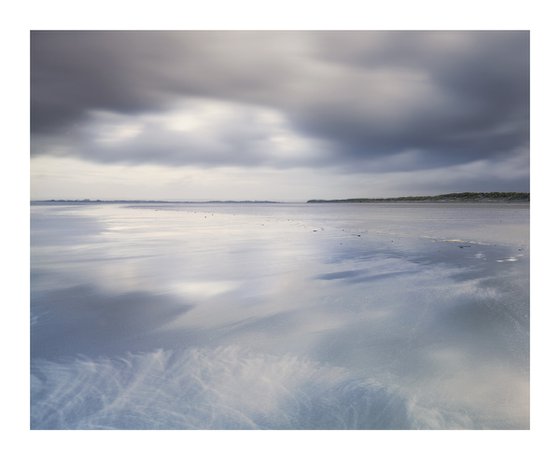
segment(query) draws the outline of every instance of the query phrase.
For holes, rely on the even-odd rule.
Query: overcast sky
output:
[[[31,199],[67,198],[71,199],[302,200],[321,198],[379,197],[471,191],[529,191],[529,32],[467,32],[76,32],[40,31],[31,33]]]

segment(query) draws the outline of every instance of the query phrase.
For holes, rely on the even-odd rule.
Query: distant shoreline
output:
[[[297,202],[310,204],[321,203],[395,203],[399,202],[406,203],[457,203],[461,202],[470,203],[474,203],[478,202],[483,203],[503,203],[507,202],[520,203],[529,203],[531,194],[522,192],[464,192],[462,193],[456,193],[428,196],[411,196],[384,198],[359,198],[337,199],[312,199],[305,202]],[[286,204],[295,202],[274,201],[266,200],[221,200],[199,201],[177,200],[173,201],[165,200],[98,200],[84,199],[80,200],[60,199],[50,199],[48,200],[31,200],[31,204],[199,204]]]
[[[439,202],[444,203],[465,202],[469,203],[480,202],[499,202],[497,203],[510,202],[521,203],[530,201],[530,194],[522,192],[465,192],[461,193],[456,193],[428,196],[411,196],[384,198],[353,198],[345,199],[323,200],[318,199],[308,200],[307,203],[376,203],[391,202],[389,203],[400,202],[413,203],[418,202],[437,203]]]
[[[194,201],[180,200],[173,201],[163,200],[92,200],[88,199],[78,200],[54,199],[50,199],[48,200],[31,200],[31,203],[50,204],[272,204],[283,203],[278,201],[258,201],[246,200],[242,201],[228,200]]]

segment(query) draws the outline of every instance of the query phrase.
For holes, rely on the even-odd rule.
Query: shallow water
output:
[[[525,429],[529,427],[529,207],[521,204],[380,204],[75,204],[33,205],[31,211],[31,426],[35,429],[184,429]]]

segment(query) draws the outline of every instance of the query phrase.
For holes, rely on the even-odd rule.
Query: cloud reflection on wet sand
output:
[[[529,347],[528,248],[524,236],[529,208],[382,206],[229,205],[188,205],[167,207],[141,206],[94,205],[77,207],[33,207],[32,244],[32,428],[276,428],[280,429],[359,428],[528,428]],[[480,240],[485,228],[494,228],[498,216],[509,233]],[[455,213],[473,226],[458,229],[450,218]],[[75,234],[67,239],[75,219]],[[515,263],[500,263],[515,257]]]

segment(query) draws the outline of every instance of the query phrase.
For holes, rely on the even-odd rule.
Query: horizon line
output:
[[[508,196],[523,196],[530,197],[530,192],[492,191],[494,192],[453,192],[444,194],[428,195],[413,195],[371,198],[362,197],[354,198],[309,199],[295,200],[221,200],[217,199],[205,200],[163,199],[92,199],[88,198],[78,199],[30,199],[30,202],[51,203],[63,202],[70,203],[167,203],[198,204],[238,203],[243,204],[305,203],[322,202],[341,202],[364,201],[389,201],[393,200],[402,201],[410,200],[417,201],[433,199],[452,198],[487,198],[496,195],[504,197]]]

